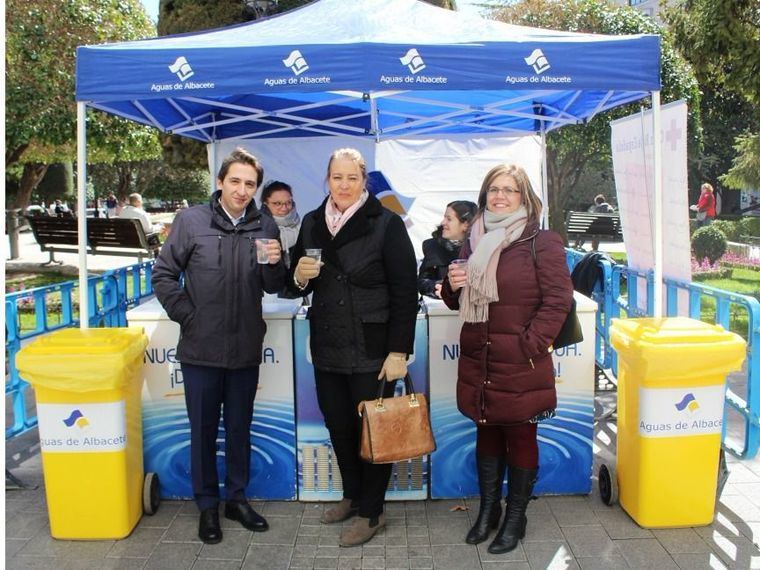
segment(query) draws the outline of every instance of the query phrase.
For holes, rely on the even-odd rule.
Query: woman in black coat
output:
[[[441,284],[447,273],[450,262],[459,257],[460,248],[464,242],[477,209],[477,205],[469,201],[459,200],[448,203],[442,222],[432,234],[433,237],[423,242],[423,259],[419,269],[419,276],[417,282],[420,294],[434,298],[440,298]]]
[[[368,541],[385,526],[384,499],[392,468],[391,464],[373,464],[362,461],[359,455],[361,428],[357,407],[362,400],[374,400],[383,381],[385,398],[392,396],[396,379],[406,376],[408,355],[412,353],[417,312],[416,263],[413,247],[402,219],[386,208],[366,190],[366,164],[360,153],[354,149],[339,149],[329,158],[327,178],[329,195],[320,207],[305,215],[295,247],[290,282],[303,295],[313,293],[312,304],[307,315],[310,327],[310,345],[318,403],[325,420],[342,479],[344,496],[340,503],[324,512],[321,521],[324,525],[338,523],[353,517],[351,524],[341,527],[340,546],[356,546]]]

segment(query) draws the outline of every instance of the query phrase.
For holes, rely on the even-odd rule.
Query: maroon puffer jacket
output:
[[[499,300],[489,305],[489,321],[485,323],[464,323],[461,331],[457,391],[458,410],[479,424],[504,425],[523,422],[556,407],[555,377],[550,348],[570,309],[573,292],[562,241],[557,233],[550,231],[538,231],[538,224],[529,224],[521,237],[502,251],[497,270]],[[459,310],[459,292],[452,292],[446,277],[442,292],[443,299],[451,309]],[[531,241],[535,235],[535,264],[531,251]],[[469,243],[463,249],[463,257],[469,257]]]

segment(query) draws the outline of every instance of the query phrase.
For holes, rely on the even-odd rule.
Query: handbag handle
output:
[[[409,397],[409,407],[419,407],[419,402],[414,391],[413,383],[410,375],[408,372],[403,379],[405,387],[406,393]],[[383,403],[383,394],[385,381],[380,381],[378,389],[378,395],[375,404],[375,409],[380,412],[385,411],[385,407]],[[395,381],[401,380],[399,379]]]

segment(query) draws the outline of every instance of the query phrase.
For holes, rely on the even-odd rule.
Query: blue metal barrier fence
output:
[[[28,397],[29,384],[20,378],[15,365],[16,354],[24,343],[37,336],[66,327],[79,326],[80,320],[78,309],[79,288],[78,281],[70,281],[48,286],[10,293],[5,295],[6,335],[6,404],[10,400],[12,411],[12,423],[6,426],[6,439],[18,436],[37,425],[37,417]],[[143,298],[152,295],[151,279],[153,260],[109,271],[101,275],[88,277],[89,323],[91,327],[111,327],[126,326],[126,308],[138,305]]]
[[[743,441],[737,444],[735,434],[728,438],[724,430],[723,444],[725,449],[736,456],[749,459],[756,455],[760,446],[760,391],[752,388],[760,379],[760,304],[756,298],[721,290],[694,282],[689,283],[665,278],[666,316],[679,315],[679,302],[688,304],[687,314],[690,318],[715,323],[731,331],[731,320],[734,316],[734,330],[747,341],[746,384],[742,394],[738,394],[739,385],[728,385],[726,393],[726,413],[731,411],[740,415],[744,423],[743,434],[737,438]],[[596,330],[596,362],[601,368],[611,369],[617,377],[617,354],[609,343],[609,326],[611,319],[620,317],[623,312],[625,317],[645,317],[654,315],[653,291],[654,280],[652,271],[645,272],[632,269],[624,265],[613,265],[608,261],[599,259],[598,266],[600,280],[591,297],[598,303]],[[587,252],[567,249],[567,260],[571,271]],[[737,330],[738,317],[746,313],[747,325]],[[712,316],[704,308],[715,303],[715,312]],[[646,308],[642,310],[640,300]]]

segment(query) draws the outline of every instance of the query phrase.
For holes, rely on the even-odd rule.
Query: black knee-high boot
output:
[[[466,536],[467,544],[478,544],[486,540],[491,528],[497,528],[502,512],[501,506],[502,488],[506,467],[505,457],[497,457],[476,455],[480,494],[480,508],[477,520]]]
[[[508,475],[508,493],[505,519],[494,540],[488,547],[488,551],[495,554],[509,552],[515,549],[520,541],[525,535],[527,520],[525,515],[531,496],[537,473],[537,469],[527,469],[509,466]]]

